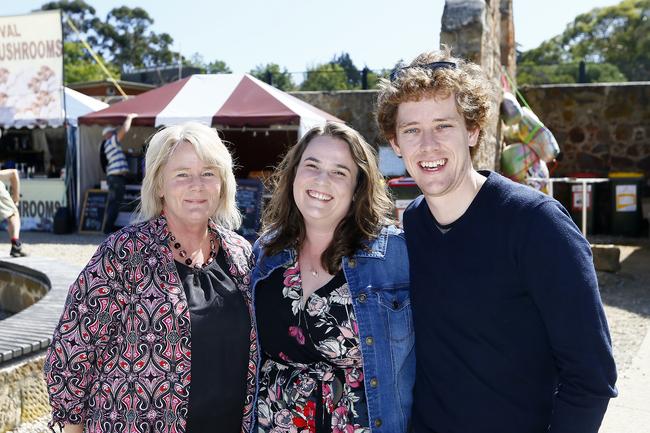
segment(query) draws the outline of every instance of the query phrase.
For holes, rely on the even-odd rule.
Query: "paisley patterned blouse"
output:
[[[185,432],[191,374],[190,315],[182,284],[177,272],[172,252],[167,243],[169,233],[165,217],[159,217],[146,222],[129,226],[113,234],[103,242],[70,289],[61,318],[46,356],[44,369],[52,410],[51,428],[56,425],[85,423],[85,432],[180,433]],[[219,245],[224,252],[232,280],[244,294],[251,318],[250,349],[242,429],[246,433],[251,429],[258,355],[249,284],[252,261],[250,244],[237,234],[219,227],[211,221],[210,228],[219,237]]]
[[[327,433],[370,433],[363,377],[363,368],[357,323],[348,286],[342,271],[311,295],[303,305],[299,264],[295,263],[287,267],[279,267],[265,280],[259,281],[255,300],[258,325],[260,332],[260,344],[263,349],[265,359],[261,369],[258,401],[259,433],[306,433],[310,432]]]

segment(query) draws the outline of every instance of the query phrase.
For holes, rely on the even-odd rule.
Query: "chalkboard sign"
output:
[[[242,225],[238,231],[243,237],[252,242],[257,239],[257,233],[260,227],[261,210],[264,187],[261,181],[256,179],[237,179],[237,186],[236,201],[243,218]]]
[[[105,221],[108,198],[109,192],[105,190],[91,189],[86,191],[83,205],[81,213],[80,227],[79,232],[103,232]]]

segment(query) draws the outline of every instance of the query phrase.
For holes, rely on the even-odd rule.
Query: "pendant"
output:
[[[199,277],[199,273],[198,269],[195,269],[191,272],[193,272],[193,280],[194,286],[199,286],[200,284]]]

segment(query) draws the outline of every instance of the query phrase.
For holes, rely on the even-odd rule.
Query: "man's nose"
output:
[[[440,143],[433,129],[425,129],[423,131],[422,138],[421,147],[424,147],[433,149],[437,149],[440,147]]]

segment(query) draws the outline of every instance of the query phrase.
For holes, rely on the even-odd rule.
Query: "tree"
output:
[[[348,90],[349,88],[347,80],[347,75],[344,68],[337,64],[327,63],[308,68],[306,74],[306,78],[302,83],[300,87],[301,90],[323,90],[327,91],[338,90]]]
[[[344,52],[338,56],[334,56],[330,63],[338,65],[345,71],[347,82],[348,89],[361,88],[361,73],[356,67],[353,62],[348,53]]]
[[[530,62],[521,63],[517,68],[517,80],[519,85],[553,84],[568,83],[574,83],[578,82],[578,77],[579,63],[563,63],[548,65],[540,65]],[[619,71],[617,67],[608,63],[591,63],[586,66],[586,83],[605,82],[619,82],[626,81],[626,77]]]
[[[132,8],[124,6],[112,9],[104,21],[95,16],[96,10],[83,0],[62,0],[45,3],[40,9],[44,10],[61,9],[64,15],[70,19],[78,30],[79,34],[75,33],[70,26],[64,23],[64,63],[66,67],[66,82],[71,83],[89,76],[93,79],[106,78],[94,64],[94,59],[89,55],[82,54],[80,46],[65,44],[67,42],[77,43],[82,36],[94,51],[103,59],[107,68],[115,73],[118,69],[115,65],[120,65],[122,70],[171,64],[179,55],[170,49],[174,39],[167,33],[158,34],[150,30],[153,20],[143,8]],[[119,77],[119,73],[113,76]]]
[[[91,57],[80,42],[64,42],[64,77],[66,85],[77,82],[94,81],[102,80],[106,78],[104,71],[100,67]],[[119,69],[115,66],[109,63],[103,62],[113,77],[119,79],[120,75]]]
[[[83,0],[63,0],[59,1],[54,1],[46,3],[41,6],[41,10],[61,10],[64,15],[68,17],[81,34],[94,49],[98,48],[98,30],[101,24],[101,20],[95,16],[96,10],[90,5]],[[64,41],[78,41],[79,37],[69,25],[65,24],[65,18],[63,18],[64,22],[63,29],[63,33]]]
[[[196,52],[197,53],[192,54],[189,59],[183,57],[182,60],[184,66],[189,66],[196,67],[201,69],[202,73],[212,74],[225,73],[232,73],[232,71],[228,65],[224,61],[220,60],[214,60],[213,62],[207,63],[205,62],[204,58],[200,53]]]
[[[549,65],[563,63],[573,63],[584,60],[592,64],[610,64],[615,67],[629,80],[650,80],[650,0],[623,0],[617,5],[593,9],[589,12],[579,15],[567,27],[563,33],[543,43],[539,47],[521,54],[520,59],[521,63],[529,62],[540,65]],[[603,70],[606,76],[610,76],[609,72]]]
[[[260,64],[250,71],[250,74],[262,81],[266,82],[283,91],[290,91],[295,90],[296,87],[290,74],[285,67],[281,69],[279,65],[274,63],[269,63],[265,65]]]
[[[224,61],[220,60],[216,60],[205,65],[205,69],[206,73],[213,74],[223,73],[228,74],[232,73],[232,71],[228,65]]]
[[[101,80],[107,78],[103,71],[80,41],[82,37],[99,56],[108,70],[112,73],[114,78],[120,78],[119,68],[102,58],[99,42],[99,33],[102,23],[95,15],[95,9],[83,0],[64,0],[48,2],[42,5],[41,10],[49,10],[60,9],[65,16],[63,20],[64,54],[63,59],[65,85],[77,82]],[[67,23],[65,17],[69,19],[78,30],[78,35]]]
[[[105,22],[101,25],[99,32],[101,39],[101,46],[105,52],[111,53],[113,62],[121,65],[123,70],[172,64],[177,54],[170,49],[173,39],[168,33],[156,34],[148,28],[155,22],[145,10],[139,7],[131,8],[123,6],[111,10],[108,14]]]

